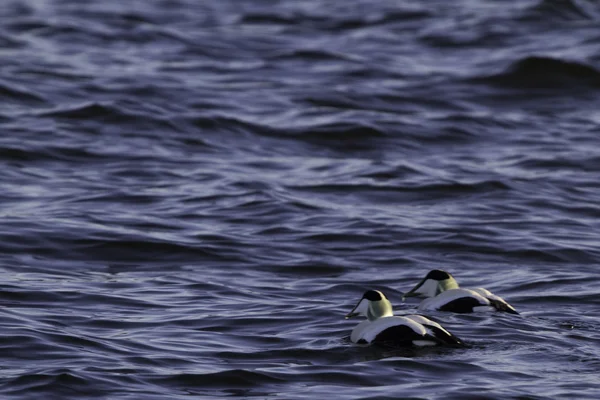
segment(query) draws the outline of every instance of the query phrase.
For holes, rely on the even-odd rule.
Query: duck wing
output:
[[[419,310],[435,310],[459,313],[471,313],[475,311],[482,311],[487,308],[492,310],[490,301],[478,293],[468,289],[457,288],[445,291],[434,297],[423,300],[419,305]]]
[[[414,345],[420,346],[435,345],[439,343],[439,342],[436,338],[431,336],[426,333],[422,335],[416,332],[408,326],[404,325],[396,325],[388,328],[377,334],[372,343],[375,343],[381,345],[393,347],[410,347]]]
[[[366,324],[361,323],[353,332],[351,336],[351,340],[356,343],[373,343],[393,347],[409,347],[415,345],[419,346],[440,344],[440,341],[428,333],[426,328],[414,320],[401,316],[390,316],[371,321]]]

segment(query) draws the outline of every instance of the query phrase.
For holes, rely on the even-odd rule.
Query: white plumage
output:
[[[447,311],[461,313],[466,313],[484,311],[501,311],[514,314],[519,314],[513,307],[500,297],[483,288],[472,288],[470,289],[460,288],[455,280],[450,273],[440,270],[432,270],[411,290],[404,295],[404,297],[417,296],[423,296],[428,297],[418,305],[419,310],[432,310]]]
[[[463,345],[461,340],[449,332],[436,322],[420,315],[394,316],[391,304],[382,292],[374,290],[368,290],[363,296],[359,302],[345,318],[349,318],[360,315],[369,318],[358,324],[353,330],[350,337],[352,342],[370,344],[374,343],[395,346],[412,346]]]

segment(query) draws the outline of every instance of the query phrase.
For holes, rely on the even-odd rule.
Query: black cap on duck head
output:
[[[452,277],[451,274],[443,270],[439,270],[435,269],[437,270],[432,270],[426,275],[425,279],[431,279],[439,281],[442,281],[448,279]]]
[[[369,290],[364,293],[363,298],[365,298],[370,301],[378,301],[382,300],[382,293],[378,291],[374,290]]]
[[[371,321],[375,320],[382,317],[392,316],[393,314],[392,305],[382,292],[375,290],[368,290],[363,295],[357,305],[353,308],[351,312],[346,315],[346,319],[361,315],[366,317]]]
[[[403,298],[415,296],[433,297],[446,290],[458,288],[458,284],[457,283],[450,273],[443,270],[432,270],[413,288],[404,294]]]

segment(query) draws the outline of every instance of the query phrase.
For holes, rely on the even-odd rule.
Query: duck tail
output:
[[[488,297],[488,301],[489,300],[491,305],[497,310],[501,312],[506,312],[512,314],[519,315],[519,314],[512,306],[507,303],[506,302],[494,299],[489,299]]]
[[[433,334],[433,337],[438,344],[443,345],[457,346],[462,347],[466,344],[460,339],[448,331],[439,328],[431,325],[427,325],[427,328],[430,329]]]

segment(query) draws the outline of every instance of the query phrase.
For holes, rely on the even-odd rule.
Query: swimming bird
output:
[[[447,311],[459,313],[467,313],[483,311],[499,311],[514,314],[519,314],[513,307],[500,297],[495,295],[484,288],[473,288],[469,289],[461,288],[451,274],[443,270],[432,270],[412,289],[408,292],[404,294],[403,298],[415,296],[423,296],[427,298],[420,303],[418,307],[419,310],[432,310]]]
[[[346,315],[346,319],[357,316],[364,316],[368,319],[360,323],[353,329],[350,337],[352,342],[362,344],[370,344],[375,343],[397,347],[412,346],[420,347],[425,346],[450,345],[459,346],[464,345],[461,340],[449,332],[436,322],[430,320],[420,315],[394,316],[391,304],[382,292],[375,290],[367,290],[352,311]]]

